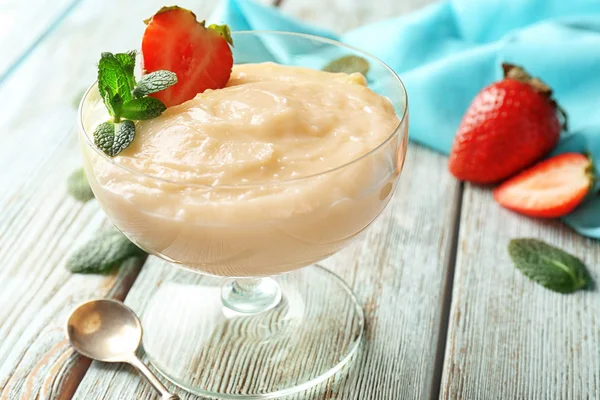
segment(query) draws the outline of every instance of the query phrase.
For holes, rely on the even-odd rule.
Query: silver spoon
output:
[[[142,335],[142,327],[139,319],[132,310],[119,301],[107,299],[100,299],[87,302],[77,307],[71,314],[67,322],[67,335],[72,345],[77,352],[92,359],[105,362],[125,362],[136,368],[161,395],[161,400],[180,400],[177,395],[169,393],[166,388],[141,360],[135,354],[141,343]]]

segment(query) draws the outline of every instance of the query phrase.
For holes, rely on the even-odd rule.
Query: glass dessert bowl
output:
[[[378,59],[334,41],[302,34],[250,31],[233,33],[235,65],[229,88],[220,90],[232,97],[218,97],[217,90],[198,95],[200,103],[191,108],[185,103],[168,110],[158,119],[142,122],[132,147],[113,159],[96,148],[90,135],[97,122],[94,107],[102,101],[94,84],[84,97],[80,109],[80,136],[86,173],[98,201],[115,226],[142,249],[184,269],[178,269],[155,290],[143,315],[145,351],[153,365],[168,379],[192,393],[213,398],[274,398],[304,390],[333,375],[349,361],[360,345],[364,324],[363,310],[349,287],[338,276],[315,264],[346,246],[378,217],[392,197],[404,161],[408,137],[407,93],[397,75]],[[370,63],[366,82],[361,75],[325,74],[317,71],[334,59],[348,55],[361,57]],[[193,135],[199,128],[190,125],[190,119],[212,121],[201,128],[220,132],[196,142],[180,133],[183,126]],[[247,98],[244,84],[261,85]],[[296,134],[313,137],[298,142]],[[337,112],[350,110],[358,104],[357,112]]]

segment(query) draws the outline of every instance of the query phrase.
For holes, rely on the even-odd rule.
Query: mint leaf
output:
[[[510,257],[517,268],[526,276],[537,283],[553,291],[563,293],[571,293],[586,286],[591,283],[590,279],[585,266],[581,260],[555,247],[535,239],[514,239],[509,242],[508,250]]]
[[[338,73],[340,72],[349,74],[358,72],[365,76],[366,76],[368,72],[370,67],[369,62],[365,58],[353,55],[348,55],[334,60],[321,69],[324,71],[329,72],[334,72]]]
[[[146,253],[139,248],[128,239],[121,233],[113,228],[99,233],[95,236],[86,244],[75,252],[68,260],[66,266],[71,272],[78,273],[107,273],[131,257],[141,256]]]
[[[177,83],[177,75],[170,71],[160,70],[142,76],[137,85],[133,90],[133,95],[136,97],[140,97],[163,90]]]
[[[125,120],[120,123],[113,123],[108,121],[99,125],[94,132],[94,143],[106,154],[113,157],[117,155],[126,148],[127,148],[134,138],[135,134],[135,125],[133,121]]]
[[[135,125],[133,121],[125,120],[120,123],[115,124],[115,133],[114,138],[113,151],[114,155],[117,155],[131,144],[135,136]]]
[[[84,171],[82,167],[72,172],[68,178],[67,183],[67,190],[70,195],[77,200],[84,203],[94,198],[94,195],[91,189]]]
[[[108,52],[102,53],[98,66],[98,90],[113,120],[100,124],[95,130],[93,135],[95,144],[106,154],[112,157],[117,155],[130,145],[135,136],[135,123],[131,120],[147,120],[158,116],[167,108],[159,99],[144,97],[148,94],[163,90],[177,83],[177,76],[173,72],[161,70],[145,75],[137,86],[134,74],[136,55],[135,50],[130,52],[113,54]]]
[[[105,52],[102,55],[98,65],[98,89],[110,114],[114,117],[116,122],[119,122],[121,105],[132,98],[130,86],[130,79],[127,73],[121,64],[113,54]]]
[[[145,120],[154,118],[160,115],[164,111],[166,110],[166,106],[158,99],[151,97],[140,98],[134,99],[124,104],[122,110],[122,117],[135,120]]]
[[[115,54],[115,57],[120,64],[127,76],[128,81],[129,85],[129,91],[132,91],[136,84],[134,73],[135,64],[136,60],[136,52],[137,51],[133,50],[126,53],[119,53]]]
[[[93,136],[95,145],[103,151],[106,155],[111,155],[112,151],[112,147],[114,142],[114,136],[115,126],[113,122],[108,121],[98,125],[94,131]]]
[[[216,32],[226,40],[232,47],[234,46],[232,37],[231,36],[231,31],[228,25],[224,24],[222,25],[212,24],[208,26],[208,29],[210,29]]]

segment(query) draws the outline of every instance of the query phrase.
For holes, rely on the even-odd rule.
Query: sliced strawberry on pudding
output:
[[[494,199],[504,207],[529,216],[549,218],[564,216],[574,210],[583,200],[592,186],[594,180],[592,163],[586,156],[576,153],[565,153],[546,160],[524,171],[505,182],[493,191]]]
[[[149,73],[159,70],[168,70],[177,74],[178,83],[167,89],[150,95],[160,100],[168,107],[180,104],[192,98],[208,89],[217,89],[225,87],[230,77],[233,61],[230,45],[233,45],[229,29],[226,25],[212,25],[206,27],[204,21],[198,22],[195,15],[191,11],[178,7],[164,7],[152,17],[145,21],[147,25],[142,41],[143,71]]]

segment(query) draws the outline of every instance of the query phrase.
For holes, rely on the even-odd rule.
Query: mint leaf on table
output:
[[[328,72],[345,73],[349,74],[358,72],[365,76],[366,76],[368,72],[370,67],[369,62],[365,58],[353,55],[347,55],[334,60],[327,64],[322,70]]]
[[[170,71],[164,70],[160,70],[142,76],[133,90],[133,95],[136,97],[140,97],[163,90],[177,83],[177,75]]]
[[[113,228],[99,233],[71,256],[67,262],[67,269],[75,273],[105,273],[109,272],[126,260],[132,257],[141,256],[147,254],[130,241],[121,233]]]
[[[526,276],[537,283],[553,291],[563,293],[571,293],[583,288],[592,282],[585,266],[581,260],[574,256],[567,253],[560,249],[535,239],[514,239],[509,242],[508,250],[510,257],[517,268]]]
[[[114,123],[110,121],[105,122],[99,125],[94,132],[94,143],[104,152],[112,158],[128,147],[135,137],[135,125],[133,121],[129,120],[124,120],[119,123]]]
[[[94,198],[94,195],[91,189],[84,171],[82,167],[72,172],[68,178],[67,183],[67,190],[70,195],[77,200],[84,203]]]

